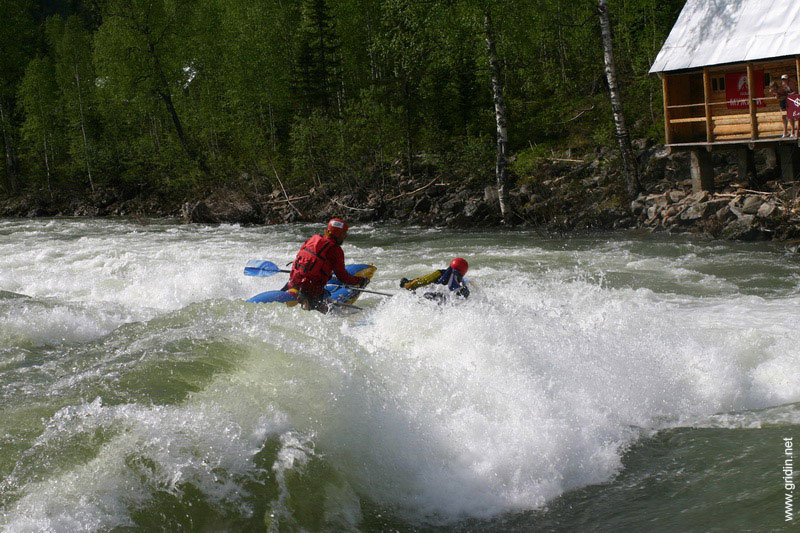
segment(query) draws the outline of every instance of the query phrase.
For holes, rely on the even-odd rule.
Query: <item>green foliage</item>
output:
[[[29,166],[29,186],[35,188],[46,187],[51,194],[58,175],[57,166],[64,162],[63,141],[60,137],[58,124],[64,121],[58,103],[58,87],[55,81],[54,66],[49,58],[37,57],[29,62],[19,86],[19,102],[25,117],[21,127],[21,132]]]
[[[342,154],[342,173],[349,185],[356,186],[378,179],[385,181],[388,177],[390,165],[402,148],[401,110],[397,107],[381,103],[378,94],[374,91],[365,90],[359,99],[353,102],[347,109],[342,124],[343,149]]]
[[[406,172],[437,172],[481,183],[494,181],[495,118],[483,23],[486,12],[492,16],[509,120],[510,153],[517,156],[511,171],[523,177],[535,171],[538,146],[552,147],[615,143],[603,72],[602,50],[595,1],[544,0],[533,2],[510,0],[423,2],[416,0],[260,0],[104,0],[60,4],[58,16],[47,10],[36,12],[26,0],[0,0],[5,23],[0,33],[0,106],[6,153],[19,155],[23,186],[89,188],[94,182],[154,194],[181,195],[194,188],[234,182],[242,175],[280,175],[299,188],[330,182],[349,189],[391,180],[401,165]],[[647,71],[681,8],[684,0],[610,0],[617,63],[627,117],[637,135],[659,136],[662,122],[660,85]],[[2,170],[6,189],[11,189],[11,156]]]
[[[470,180],[478,184],[488,183],[493,179],[494,173],[496,143],[494,138],[487,134],[477,136],[466,135],[453,138],[451,146],[443,152],[443,160],[446,167],[451,169],[457,177]]]
[[[35,51],[36,26],[33,17],[33,8],[32,3],[26,0],[0,0],[0,13],[2,13],[2,31],[0,31],[0,98],[4,99],[13,98],[17,90],[17,86],[28,62],[33,58]]]
[[[517,153],[515,159],[511,164],[511,168],[516,175],[521,177],[523,181],[535,180],[541,169],[543,159],[551,156],[552,146],[545,144],[534,145],[522,150]]]
[[[343,143],[339,131],[341,123],[338,119],[327,116],[322,111],[316,110],[307,117],[299,116],[292,126],[290,140],[293,169],[293,183],[302,185],[318,184],[331,181],[338,181],[338,163],[343,147]]]

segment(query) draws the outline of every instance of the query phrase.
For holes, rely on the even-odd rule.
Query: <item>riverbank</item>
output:
[[[675,233],[692,233],[715,239],[742,240],[788,240],[800,237],[800,182],[777,181],[775,169],[766,169],[759,177],[764,190],[755,190],[746,182],[737,182],[734,163],[718,156],[715,192],[692,193],[688,155],[670,153],[662,146],[647,147],[641,142],[639,156],[643,193],[632,202],[626,197],[613,151],[602,149],[590,156],[559,155],[541,159],[534,173],[518,178],[508,193],[513,225],[557,232],[634,228]],[[159,198],[127,195],[117,190],[101,190],[87,196],[60,196],[32,195],[0,201],[0,217],[80,216],[171,217],[195,223],[277,224],[304,221],[315,222],[339,215],[353,221],[393,221],[422,226],[462,227],[494,227],[502,225],[496,190],[483,179],[466,179],[428,173],[409,178],[397,174],[382,187],[343,190],[328,184],[305,189],[278,189],[265,193],[246,187],[227,187],[183,198]]]

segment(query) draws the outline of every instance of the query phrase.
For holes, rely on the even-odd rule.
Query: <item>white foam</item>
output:
[[[330,489],[331,501],[340,501],[340,522],[355,527],[361,514],[354,494],[383,504],[415,523],[440,523],[540,507],[565,491],[610,480],[622,467],[623,454],[642,434],[668,427],[773,423],[747,413],[800,400],[800,330],[795,326],[800,295],[795,269],[787,259],[775,286],[749,294],[748,279],[724,269],[737,261],[727,246],[715,245],[711,255],[700,245],[658,243],[659,252],[648,255],[639,242],[530,242],[514,234],[470,235],[370,228],[346,245],[348,261],[375,262],[380,268],[371,288],[396,292],[392,299],[366,295],[359,302],[370,310],[359,318],[327,317],[281,306],[242,305],[212,316],[219,328],[201,324],[211,340],[237,345],[235,364],[181,404],[172,406],[86,404],[62,409],[30,451],[29,459],[75,435],[89,435],[99,428],[114,435],[88,460],[71,465],[39,482],[23,468],[13,474],[22,495],[3,518],[15,530],[48,528],[78,530],[105,529],[128,524],[127,505],[145,500],[153,490],[179,491],[182,482],[193,482],[215,503],[241,505],[242,480],[254,475],[252,459],[267,438],[280,438],[281,447],[272,469],[281,493],[272,506],[276,522],[290,526],[288,485],[279,481],[313,460],[324,460],[339,476]],[[9,254],[0,254],[0,289],[32,295],[34,304],[15,299],[0,305],[27,305],[31,313],[22,319],[2,317],[0,335],[19,343],[70,344],[101,337],[122,323],[158,317],[208,299],[240,299],[282,285],[286,277],[246,278],[240,272],[248,259],[289,260],[311,227],[260,228],[167,226],[151,229],[113,224],[109,230],[58,223],[32,231],[25,239],[49,237],[34,247],[17,242]],[[481,293],[463,305],[439,305],[399,290],[396,280],[443,268],[454,254],[467,257]],[[154,324],[138,353],[152,358]],[[193,339],[197,329],[172,331],[162,342],[184,334]],[[109,358],[102,369],[126,372]],[[146,473],[138,456],[157,466]]]
[[[240,506],[242,514],[249,512],[242,498],[247,495],[243,489],[244,481],[257,474],[251,462],[268,435],[279,434],[285,422],[281,414],[262,411],[245,433],[218,404],[206,405],[201,402],[183,407],[146,407],[132,404],[105,407],[99,398],[91,403],[62,409],[50,421],[46,429],[26,454],[33,457],[77,436],[98,434],[102,431],[116,436],[101,446],[96,456],[44,481],[26,484],[24,495],[0,516],[7,531],[94,531],[134,525],[127,514],[129,506],[142,505],[156,490],[181,495],[185,483],[200,488],[210,506]],[[3,484],[7,488],[14,485],[24,472],[15,471]]]

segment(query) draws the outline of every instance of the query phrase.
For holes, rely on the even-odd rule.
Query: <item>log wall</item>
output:
[[[664,93],[664,110],[667,145],[710,143],[748,142],[759,139],[780,139],[783,132],[783,119],[777,100],[770,92],[768,86],[772,80],[780,82],[780,76],[787,73],[795,84],[800,77],[800,58],[782,58],[777,60],[710,67],[695,71],[675,73],[661,73]],[[725,81],[728,73],[747,73],[752,85],[758,86],[757,78],[764,83],[764,95],[754,95],[739,107],[732,107],[728,105]]]

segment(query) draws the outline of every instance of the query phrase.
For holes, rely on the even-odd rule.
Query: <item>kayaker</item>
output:
[[[325,313],[329,310],[324,300],[326,295],[325,286],[330,280],[333,274],[346,285],[363,287],[370,281],[366,278],[351,275],[345,270],[344,255],[341,246],[347,236],[348,226],[342,219],[334,218],[329,221],[323,235],[314,235],[303,244],[292,265],[289,281],[282,290],[289,290],[296,289],[296,297],[304,310],[315,310]]]
[[[449,267],[446,269],[435,270],[429,274],[410,280],[403,278],[400,282],[401,287],[412,291],[431,284],[439,284],[447,286],[452,293],[458,296],[465,298],[469,297],[470,291],[464,281],[464,276],[468,270],[468,265],[467,261],[459,257],[455,257],[450,263]],[[438,300],[442,300],[442,294],[438,293],[430,292],[422,295],[429,299]]]

